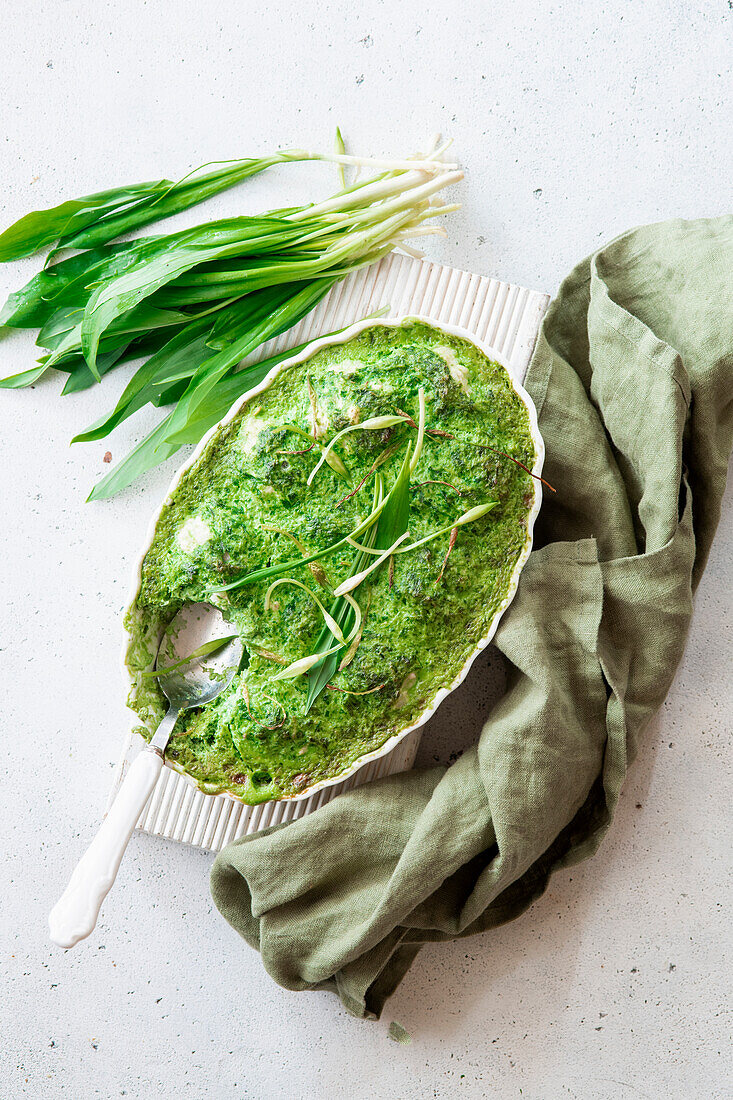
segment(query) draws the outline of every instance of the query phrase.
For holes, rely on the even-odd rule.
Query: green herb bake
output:
[[[440,691],[452,685],[510,595],[516,567],[529,542],[529,518],[537,496],[536,455],[528,412],[504,368],[467,341],[415,320],[396,326],[373,324],[349,341],[324,347],[305,361],[280,370],[268,387],[248,400],[214,435],[165,503],[143,562],[139,590],[125,618],[131,640],[126,660],[134,681],[129,702],[144,724],[139,731],[148,738],[165,710],[165,701],[151,671],[162,632],[184,602],[215,603],[242,640],[244,657],[232,684],[212,704],[180,716],[166,758],[209,792],[228,790],[247,803],[291,797],[344,772],[422,716]]]

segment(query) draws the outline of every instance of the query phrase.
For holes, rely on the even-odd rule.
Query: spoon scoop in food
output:
[[[113,884],[128,842],[157,782],[163,763],[164,753],[179,714],[188,709],[202,706],[216,698],[231,682],[240,664],[243,650],[238,637],[230,633],[219,612],[208,603],[186,605],[171,621],[159,646],[154,671],[143,675],[154,675],[170,704],[152,739],[135,758],[94,839],[76,867],[65,891],[49,915],[51,942],[68,949],[90,934],[95,926],[102,903]]]

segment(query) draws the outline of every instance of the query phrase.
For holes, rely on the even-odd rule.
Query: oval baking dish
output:
[[[240,632],[249,661],[216,706],[174,732],[165,762],[208,794],[225,793],[248,804],[277,799],[302,799],[347,778],[368,763],[390,752],[407,734],[427,722],[445,697],[461,683],[478,653],[487,646],[516,591],[520,573],[531,549],[534,522],[540,507],[544,447],[532,401],[494,350],[459,328],[415,316],[358,322],[343,332],[317,340],[277,366],[212,428],[175,476],[154,518],[136,569],[127,615],[124,663],[138,732],[150,737],[165,708],[154,678],[147,677],[165,627],[183,602],[208,596]],[[381,542],[383,515],[393,521],[399,478],[410,502],[409,531],[385,523],[386,546]],[[317,675],[327,658],[297,677],[292,666],[329,647],[335,651],[328,674]],[[336,639],[321,618],[329,609],[344,632]],[[359,585],[348,579],[375,566]],[[318,649],[319,628],[329,641]]]

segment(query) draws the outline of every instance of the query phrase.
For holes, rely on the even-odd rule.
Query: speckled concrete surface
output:
[[[729,986],[731,652],[732,492],[727,493],[721,530],[699,593],[687,651],[675,685],[628,778],[613,830],[597,859],[556,877],[546,895],[516,923],[476,939],[425,949],[378,1024],[354,1022],[327,994],[295,995],[280,991],[212,907],[206,887],[210,856],[136,836],[95,935],[71,953],[51,949],[45,918],[101,811],[123,723],[118,676],[119,616],[133,557],[169,469],[110,505],[82,503],[109,447],[116,459],[146,426],[144,416],[108,443],[68,449],[68,438],[109,404],[120,378],[99,390],[59,401],[55,382],[3,398],[2,671],[8,697],[3,742],[2,964],[6,972],[0,1004],[0,1095],[4,1098],[170,1097],[235,1098],[559,1098],[720,1098],[731,1095],[730,1024],[723,1012]],[[713,215],[731,207],[730,108],[733,13],[730,1],[562,4],[503,1],[449,5],[326,2],[272,3],[5,1],[0,46],[0,220],[4,225],[28,209],[124,180],[181,174],[196,162],[288,144],[329,145],[335,121],[366,151],[407,151],[436,129],[452,134],[467,174],[463,208],[434,258],[548,291],[592,246],[634,223],[667,217]],[[432,726],[420,756],[446,759],[473,738],[502,680],[498,660],[490,652]],[[328,170],[306,167],[262,181],[208,209],[266,208],[332,185]],[[3,374],[28,366],[29,345],[15,338],[3,342]],[[0,270],[0,291],[18,285],[34,267],[29,262]],[[396,1018],[413,1037],[409,1047],[389,1042],[386,1028]]]

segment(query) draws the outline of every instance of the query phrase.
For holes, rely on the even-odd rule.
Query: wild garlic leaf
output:
[[[67,394],[79,392],[96,384],[96,379],[92,375],[83,357],[79,355],[56,365],[57,369],[68,371],[69,376],[62,390],[62,394]],[[98,359],[98,368],[101,378],[129,354],[135,355],[130,349],[135,340],[130,339],[116,346],[113,350],[101,354]]]
[[[185,426],[175,434],[174,440],[183,444],[197,444],[209,430],[224,417],[236,401],[262,382],[274,365],[291,355],[289,350],[279,355],[271,357],[251,366],[238,370],[224,378],[206,394]]]
[[[124,186],[66,201],[54,207],[31,212],[19,219],[0,235],[0,262],[20,259],[57,243],[59,247],[84,249],[98,246],[150,223],[181,212],[278,163],[312,158],[305,150],[275,154],[264,158],[252,158],[223,162],[221,166],[207,173],[196,170],[177,182],[166,179]]]
[[[175,442],[195,444],[199,442],[210,428],[220,421],[237,401],[246,393],[261,383],[274,366],[298,354],[308,345],[309,340],[268,357],[244,368],[236,369],[225,377],[199,401],[185,428],[175,434]],[[336,335],[344,328],[324,334],[324,338]],[[369,316],[382,316],[387,310],[381,310]],[[323,282],[322,291],[324,295],[330,287]],[[186,377],[191,377],[192,371]]]
[[[308,672],[308,691],[305,708],[306,715],[315,701],[322,692],[337,670],[340,658],[346,647],[342,645],[332,645],[334,638],[331,632],[325,626],[317,639],[312,656],[316,658]],[[331,606],[331,613],[344,631],[348,629],[353,615],[352,609],[344,598],[340,598]]]
[[[110,280],[103,282],[92,294],[86,306],[81,326],[81,346],[90,368],[94,374],[96,354],[102,335],[115,319],[128,311],[191,268],[220,256],[239,251],[255,251],[278,246],[296,237],[296,228],[275,219],[240,218],[224,220],[157,239],[155,249],[145,255],[133,268]]]
[[[126,419],[154,399],[157,388],[180,376],[185,369],[189,378],[193,374],[206,351],[208,337],[212,327],[211,317],[190,323],[168,341],[139,368],[128,383],[113,410],[73,438],[72,442],[85,442],[103,438]]]
[[[378,520],[376,536],[373,544],[375,548],[385,550],[392,545],[408,530],[410,509],[410,490],[411,456],[412,452],[411,441],[408,441],[406,452],[401,468],[387,498],[387,503]]]
[[[88,497],[88,501],[106,499],[129,486],[139,477],[151,469],[165,461],[179,450],[181,446],[168,443],[166,439],[172,414],[169,414],[120,462],[103,478],[94,486]]]
[[[264,302],[258,316],[258,323],[226,352],[220,353],[204,364],[204,370],[199,367],[173,411],[119,464],[94,487],[89,500],[105,498],[127,487],[140,475],[171,457],[182,445],[174,436],[186,424],[193,397],[198,395],[199,388],[214,373],[219,371],[217,381],[245,355],[269,338],[278,334],[297,322],[328,289],[319,283],[305,289],[300,288],[288,303],[269,312]]]
[[[9,389],[18,389],[27,387],[32,385],[43,375],[47,368],[45,362],[41,362],[39,365],[26,371],[0,379],[0,388]]]
[[[155,677],[167,674],[194,661],[217,653],[232,641],[239,637],[236,633],[206,642],[186,656],[175,662],[159,669],[147,670],[140,673],[144,677]]]
[[[52,245],[69,234],[77,234],[100,218],[105,213],[147,197],[161,195],[170,181],[160,180],[126,187],[115,188],[64,202],[54,207],[31,212],[17,220],[0,235],[0,263],[23,258]]]
[[[145,242],[132,242],[131,244],[111,246],[106,249],[96,249],[80,253],[50,266],[46,266],[23,287],[9,295],[0,312],[0,324],[16,328],[41,328],[57,310],[65,305],[83,309],[91,294],[90,285],[96,281],[120,273],[135,261]]]
[[[250,317],[248,327],[230,346],[203,362],[191,380],[189,387],[176,409],[174,424],[169,437],[170,442],[180,443],[189,439],[186,430],[198,419],[198,410],[207,396],[222,379],[249,354],[266,341],[281,334],[301,320],[325,294],[333,282],[330,278],[306,284],[276,288],[262,294],[260,309]]]
[[[202,169],[197,169],[174,184],[169,184],[163,191],[150,195],[131,208],[107,212],[98,222],[63,240],[63,248],[87,248],[111,241],[117,237],[188,209],[260,172],[280,163],[311,159],[311,153],[296,151],[284,152],[261,158],[251,158],[221,162],[222,166],[210,172],[200,174]]]

